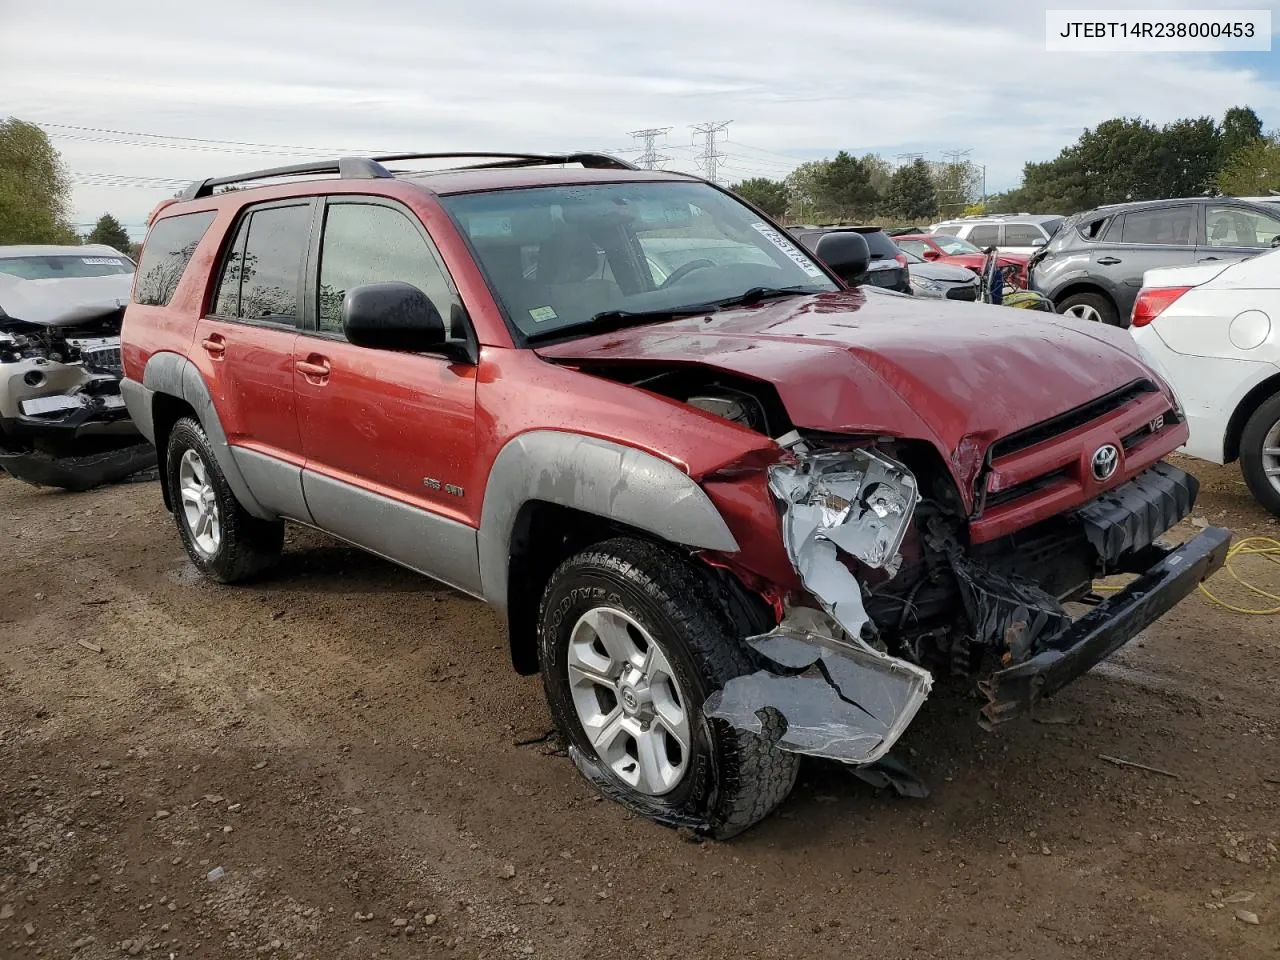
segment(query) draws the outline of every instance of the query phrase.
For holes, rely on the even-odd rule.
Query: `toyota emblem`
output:
[[[1102,482],[1111,478],[1117,470],[1119,463],[1119,451],[1113,444],[1107,444],[1098,448],[1094,453],[1091,460],[1091,470],[1093,477],[1096,481]]]

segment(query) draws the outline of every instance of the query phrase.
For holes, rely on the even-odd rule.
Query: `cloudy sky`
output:
[[[1045,9],[1091,4],[1028,0],[788,0],[787,4],[757,0],[654,0],[625,4],[586,0],[268,0],[203,3],[65,0],[0,0],[0,112],[44,125],[76,177],[75,220],[88,224],[104,211],[113,212],[139,236],[148,210],[180,181],[347,151],[600,149],[634,157],[639,147],[630,130],[672,127],[659,145],[671,168],[696,170],[691,124],[729,120],[722,177],[782,176],[796,164],[844,149],[888,155],[966,149],[986,170],[992,192],[1016,184],[1024,160],[1049,158],[1086,128],[1115,115],[1142,115],[1159,122],[1252,104],[1268,128],[1280,126],[1280,53],[1234,54],[1082,54],[1045,52]],[[1224,0],[1130,2],[1125,7],[1214,7]],[[1271,11],[1280,29],[1280,0],[1252,0],[1231,5]]]

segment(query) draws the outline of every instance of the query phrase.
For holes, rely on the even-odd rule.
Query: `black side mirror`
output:
[[[861,234],[855,231],[836,231],[821,235],[814,249],[814,254],[828,266],[837,276],[850,285],[858,282],[867,269],[871,258],[867,242]]]
[[[412,352],[440,350],[448,340],[445,324],[433,302],[414,285],[399,280],[355,286],[346,293],[342,307],[343,329],[349,342],[358,346]]]

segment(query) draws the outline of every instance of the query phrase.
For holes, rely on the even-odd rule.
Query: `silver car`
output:
[[[918,297],[970,301],[978,300],[980,281],[978,275],[969,269],[948,264],[929,262],[908,251],[902,250],[908,262],[909,280],[911,292]]]
[[[0,471],[34,484],[81,490],[119,479],[156,464],[155,451],[131,422],[119,390],[121,375],[120,330],[135,271],[135,263],[120,251],[101,245],[66,246],[0,246]]]

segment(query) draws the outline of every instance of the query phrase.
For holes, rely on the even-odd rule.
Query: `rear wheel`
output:
[[[1063,299],[1057,304],[1058,312],[1063,315],[1090,322],[1099,322],[1111,325],[1120,325],[1118,312],[1113,304],[1103,295],[1091,293],[1078,293]]]
[[[1258,502],[1276,516],[1280,516],[1280,394],[1276,394],[1263,403],[1247,421],[1241,436],[1240,451],[1241,469],[1247,485]]]
[[[226,481],[203,429],[195,419],[185,418],[177,422],[170,433],[165,464],[165,481],[168,485],[179,532],[190,559],[205,574],[223,583],[232,583],[248,579],[269,568],[279,556],[283,547],[283,522],[262,520],[251,515],[240,505]]]
[[[786,797],[794,785],[799,757],[777,749],[761,737],[706,718],[701,709],[708,694],[753,668],[740,639],[732,635],[726,619],[705,585],[681,554],[643,541],[621,538],[597,545],[564,562],[551,579],[543,596],[539,627],[540,660],[550,712],[563,738],[576,752],[580,768],[611,797],[656,822],[693,827],[718,839],[733,836],[764,818]],[[764,719],[766,733],[782,734],[780,717]]]

